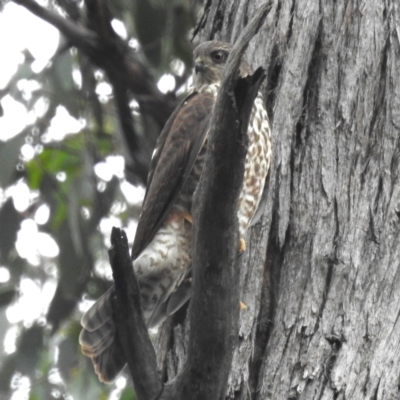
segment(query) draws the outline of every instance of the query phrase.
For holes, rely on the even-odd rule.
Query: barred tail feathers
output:
[[[83,327],[79,339],[83,354],[89,356],[92,360],[96,374],[102,382],[113,382],[125,365],[126,361],[120,344],[116,336],[116,328],[113,320],[113,316],[111,296],[114,292],[114,288],[110,288],[107,292],[103,294],[82,318],[81,323]]]

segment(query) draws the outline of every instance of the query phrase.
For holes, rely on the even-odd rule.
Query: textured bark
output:
[[[227,399],[323,399],[399,399],[400,361],[398,346],[400,339],[400,284],[399,263],[400,207],[399,156],[400,110],[400,6],[397,0],[334,1],[276,0],[262,30],[250,43],[247,55],[252,66],[264,66],[268,72],[265,94],[273,127],[273,163],[268,179],[267,203],[262,218],[251,230],[240,278],[241,299],[248,307],[240,313],[240,330],[230,373]],[[199,40],[218,39],[234,42],[261,2],[245,0],[208,1],[199,32]],[[189,327],[182,314],[161,328],[158,350],[158,363],[166,380],[170,380],[182,367],[185,359]]]

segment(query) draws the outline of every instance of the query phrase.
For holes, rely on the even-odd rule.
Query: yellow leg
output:
[[[246,243],[244,239],[242,237],[239,242],[239,252],[242,253],[246,250]]]
[[[181,213],[183,214],[181,214],[184,219],[190,223],[193,224],[193,220],[192,216],[188,213],[184,212]]]
[[[247,307],[244,303],[240,301],[239,304],[240,310],[245,310]]]

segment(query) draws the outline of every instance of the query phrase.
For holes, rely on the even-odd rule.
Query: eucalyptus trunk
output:
[[[398,320],[400,313],[400,182],[399,147],[400,125],[400,6],[397,0],[331,1],[275,0],[264,25],[250,43],[247,53],[248,60],[253,67],[264,66],[268,74],[263,88],[273,130],[273,160],[267,183],[266,203],[262,217],[249,232],[240,276],[241,300],[247,308],[240,310],[240,329],[231,367],[226,399],[278,400],[285,399],[320,400],[400,399],[400,324]],[[207,1],[197,40],[214,39],[234,42],[262,2],[246,0]],[[182,367],[185,359],[189,330],[188,322],[183,311],[161,328],[157,343],[158,364],[165,381],[170,381]]]

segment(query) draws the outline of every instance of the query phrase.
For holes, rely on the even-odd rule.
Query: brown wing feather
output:
[[[149,175],[147,188],[132,250],[132,258],[135,259],[151,240],[168,213],[190,172],[207,134],[210,116],[214,102],[213,94],[201,93],[195,93],[188,96],[178,109],[173,114],[161,133],[152,162],[153,167]]]
[[[198,93],[192,92],[187,95],[175,109],[167,121],[157,140],[154,153],[153,154],[150,165],[150,168],[147,179],[146,187],[145,200],[147,195],[149,186],[151,185],[152,179],[163,149],[169,134],[171,132],[171,128],[174,122],[184,103],[190,100],[192,96]]]

